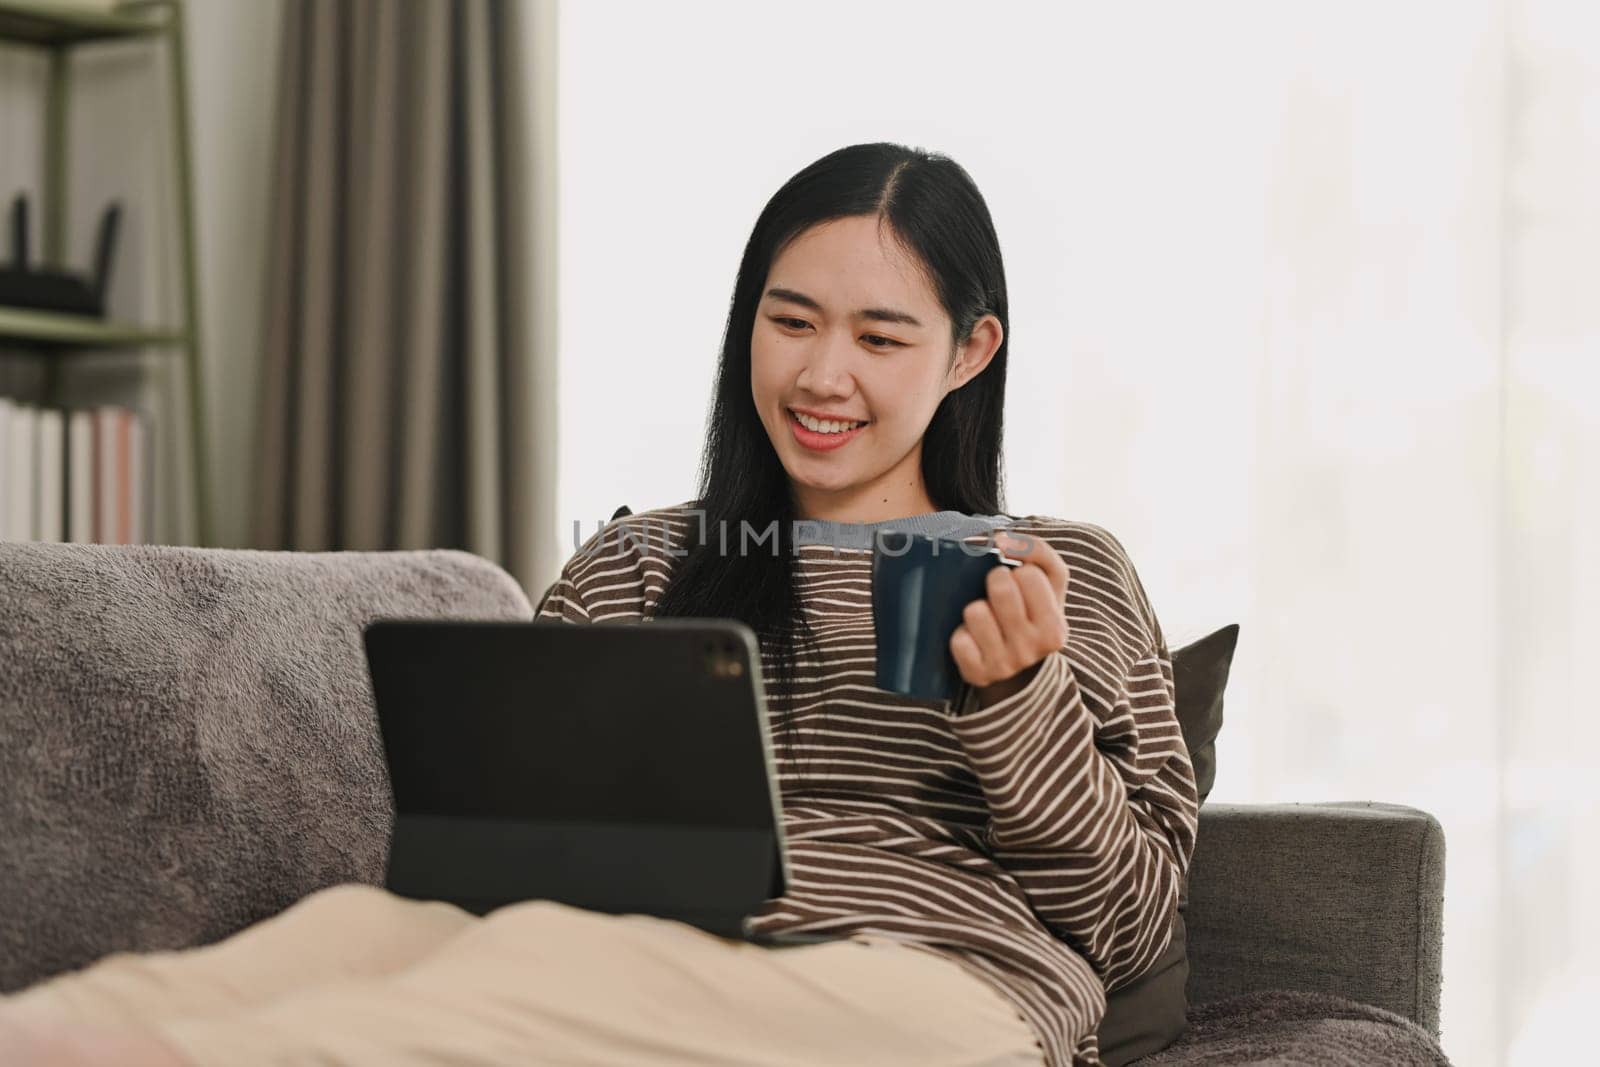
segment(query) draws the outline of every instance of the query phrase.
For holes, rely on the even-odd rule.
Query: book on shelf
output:
[[[130,413],[125,420],[129,441],[128,453],[129,489],[127,496],[129,503],[129,540],[142,542],[148,539],[145,500],[145,479],[146,423]]]
[[[65,448],[63,411],[51,408],[38,408],[33,411],[35,468],[33,540],[63,540],[65,536],[65,472],[64,468]]]
[[[43,407],[0,396],[0,539],[120,544],[145,542],[148,538],[147,420],[139,411],[112,405],[70,409]]]
[[[68,541],[85,543],[94,541],[94,473],[96,468],[93,451],[93,413],[85,408],[68,412],[67,447],[67,509]]]
[[[0,436],[0,449],[4,449],[6,472],[6,492],[0,500],[0,526],[7,540],[27,540],[32,538],[34,481],[34,421],[28,406],[7,403],[0,424],[4,431]]]
[[[115,474],[118,470],[117,435],[114,413],[111,408],[103,406],[94,410],[96,466],[101,475],[97,480],[95,515],[95,541],[99,543],[117,543],[118,493]]]

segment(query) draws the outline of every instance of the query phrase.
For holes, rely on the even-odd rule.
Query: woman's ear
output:
[[[988,365],[1003,341],[1004,331],[997,317],[991,314],[985,316],[975,323],[966,343],[958,349],[947,376],[948,392],[960,387],[973,379]]]

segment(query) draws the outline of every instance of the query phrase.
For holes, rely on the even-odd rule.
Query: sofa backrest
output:
[[[488,560],[457,550],[309,553],[0,541],[0,993],[113,952],[185,947],[217,940],[328,884],[382,881],[393,811],[362,646],[361,627],[374,618],[530,619],[533,608],[516,580]]]

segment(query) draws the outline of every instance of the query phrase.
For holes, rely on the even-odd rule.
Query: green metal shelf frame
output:
[[[0,339],[34,343],[42,347],[61,348],[64,354],[86,347],[182,346],[187,342],[187,334],[183,331],[112,322],[88,317],[0,306]]]
[[[44,0],[0,0],[0,44],[31,46],[47,52],[49,68],[44,137],[43,255],[47,263],[61,267],[65,261],[67,154],[66,124],[70,97],[69,60],[73,45],[119,39],[148,38],[164,42],[170,67],[173,168],[176,184],[184,315],[182,327],[154,327],[0,306],[0,338],[34,345],[57,354],[75,349],[107,349],[173,347],[183,350],[189,396],[189,430],[197,535],[200,545],[211,544],[209,491],[205,468],[198,284],[190,122],[182,0],[128,0],[105,12]],[[53,393],[59,364],[52,358],[48,368]]]
[[[161,33],[163,27],[159,14],[152,14],[149,6],[141,3],[126,4],[110,11],[102,12],[80,6],[46,0],[6,0],[0,7],[0,40],[54,47],[90,41]]]

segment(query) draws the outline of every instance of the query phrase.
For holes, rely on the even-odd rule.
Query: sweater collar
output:
[[[1016,519],[1005,515],[972,515],[952,510],[943,510],[923,514],[867,523],[854,523],[814,519],[798,519],[793,521],[794,541],[798,544],[818,544],[841,548],[871,549],[878,531],[895,531],[958,539],[984,533],[1011,525]]]

